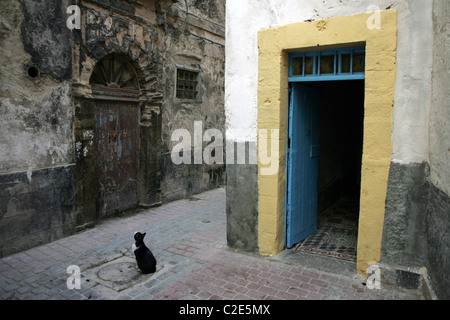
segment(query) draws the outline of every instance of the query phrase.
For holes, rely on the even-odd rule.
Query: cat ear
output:
[[[143,238],[144,238],[146,234],[147,233],[143,233],[142,239]]]

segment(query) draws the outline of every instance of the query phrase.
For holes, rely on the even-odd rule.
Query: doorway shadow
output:
[[[329,81],[304,83],[309,86],[320,90],[320,151],[318,183],[318,203],[317,230],[299,243],[292,247],[292,251],[317,255],[349,262],[356,263],[361,180],[361,170],[364,124],[364,80],[356,80],[354,81]]]

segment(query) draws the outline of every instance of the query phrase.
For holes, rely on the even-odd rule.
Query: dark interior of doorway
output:
[[[363,137],[364,103],[364,80],[349,80],[347,81],[331,81],[304,83],[306,85],[319,88],[321,97],[320,108],[320,147],[318,193],[318,228],[313,234],[295,246],[295,250],[305,252],[322,255],[349,261],[356,261],[356,256],[361,176],[361,168]]]

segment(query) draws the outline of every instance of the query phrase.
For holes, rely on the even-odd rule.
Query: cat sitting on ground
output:
[[[146,233],[135,232],[134,235],[135,242],[132,247],[132,249],[136,258],[137,265],[140,270],[145,274],[154,273],[156,270],[156,266],[157,262],[154,256],[148,247],[145,245],[143,240],[146,234]]]

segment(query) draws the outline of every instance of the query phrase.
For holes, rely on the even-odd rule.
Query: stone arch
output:
[[[77,95],[75,113],[76,166],[77,176],[77,199],[80,224],[89,224],[106,216],[142,205],[149,206],[160,203],[160,193],[161,163],[160,159],[161,139],[161,120],[160,111],[162,95],[157,92],[155,83],[157,77],[148,75],[156,70],[156,65],[144,57],[133,60],[129,54],[113,51],[96,60],[95,64],[91,60],[90,67],[84,68],[80,74],[84,81],[75,85],[76,88],[83,87]],[[119,128],[113,133],[110,128],[103,128],[104,132],[100,134],[103,138],[112,132],[108,139],[121,139],[121,143],[130,138],[135,139],[135,147],[128,158],[119,159],[125,162],[111,173],[117,175],[121,168],[131,164],[137,166],[131,170],[136,170],[135,177],[128,177],[124,180],[99,182],[99,167],[111,165],[111,160],[118,161],[114,158],[117,154],[105,154],[104,159],[99,160],[98,152],[106,142],[99,137],[99,131],[103,129],[99,126],[100,110],[107,108],[117,119],[130,116],[130,111],[136,114],[124,122],[131,121],[127,127]],[[102,210],[115,204],[99,201],[99,186],[109,183],[121,186],[126,179],[136,180],[136,184],[132,186],[126,184],[117,195],[104,200],[116,202],[116,209],[110,210]],[[127,206],[121,206],[122,200],[118,195],[124,193],[126,198],[134,199],[132,204]],[[136,189],[135,196],[128,194],[130,189]],[[104,172],[104,176],[111,175]]]
[[[140,91],[139,86],[138,75],[136,70],[127,56],[115,53],[111,53],[99,60],[96,64],[93,70],[89,81],[94,99],[122,99],[139,100]]]

